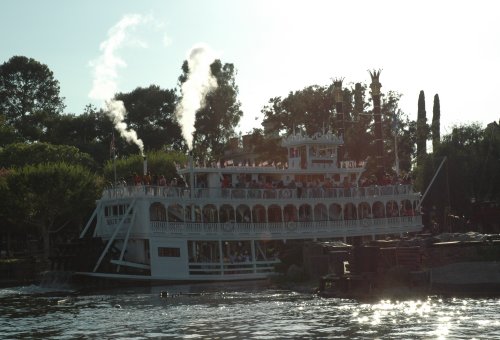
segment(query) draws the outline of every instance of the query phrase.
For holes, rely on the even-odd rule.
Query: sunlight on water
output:
[[[84,294],[68,291],[48,291],[35,287],[22,287],[0,290],[0,328],[1,338],[17,339],[78,338],[165,339],[169,338],[280,339],[324,338],[347,339],[449,339],[500,338],[500,319],[498,315],[499,299],[442,298],[430,297],[417,300],[383,300],[366,302],[344,299],[329,299],[283,290],[270,289],[265,286],[239,285],[235,286],[227,285],[223,287],[212,285],[188,285],[119,289]],[[171,297],[163,298],[159,295],[162,290],[168,290]]]

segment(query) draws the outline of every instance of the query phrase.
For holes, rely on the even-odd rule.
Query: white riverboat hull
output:
[[[113,279],[152,281],[224,281],[262,279],[272,275],[290,244],[295,244],[303,240],[367,240],[419,232],[423,228],[419,211],[420,195],[407,183],[367,183],[362,180],[365,162],[337,161],[337,147],[343,143],[342,139],[329,132],[308,137],[299,134],[293,135],[284,140],[283,146],[289,149],[287,166],[280,165],[252,166],[248,165],[187,167],[177,171],[189,185],[131,185],[105,189],[89,222],[81,234],[81,238],[89,236],[91,229],[94,237],[104,242],[93,268],[78,271],[83,275]]]

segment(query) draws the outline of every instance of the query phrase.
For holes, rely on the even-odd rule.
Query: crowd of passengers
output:
[[[118,181],[117,185],[118,187],[133,186],[151,186],[174,187],[185,188],[187,185],[182,177],[177,178],[175,177],[168,181],[165,176],[161,175],[151,174],[151,172],[147,172],[147,174],[142,176],[135,173],[131,174],[128,178],[122,178]]]
[[[267,181],[259,180],[245,181],[245,175],[240,176],[234,186],[226,175],[221,181],[221,187],[224,189],[238,188],[243,189],[296,189],[299,197],[304,189],[311,189],[320,188],[325,190],[334,188],[339,189],[348,189],[356,187],[384,186],[393,185],[412,185],[412,179],[409,174],[395,175],[392,176],[386,172],[385,175],[378,179],[375,175],[361,177],[358,184],[350,181],[348,177],[344,178],[343,182],[337,182],[327,179],[322,182],[318,180],[314,182],[296,181],[293,180],[286,184],[282,181]],[[145,175],[141,176],[136,173],[130,175],[127,179],[121,178],[117,185],[118,187],[131,186],[154,186],[178,188],[184,188],[188,186],[182,177],[167,180],[164,175],[156,175],[149,172]],[[196,186],[202,188],[206,188],[206,182],[200,181]]]
[[[351,182],[348,177],[344,178],[343,182],[335,182],[329,179],[322,182],[318,180],[314,182],[296,181],[293,180],[286,184],[282,181],[275,182],[259,180],[245,181],[243,175],[239,177],[235,186],[231,183],[228,177],[224,177],[221,183],[222,188],[262,189],[282,189],[286,188],[291,189],[296,189],[300,195],[300,189],[320,188],[325,189],[339,188],[348,189],[356,187],[384,186],[391,185],[411,185],[412,183],[411,177],[407,174],[390,176],[392,175],[387,173],[379,179],[374,175],[367,177],[362,177],[358,183]]]

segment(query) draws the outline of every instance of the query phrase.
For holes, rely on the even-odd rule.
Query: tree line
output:
[[[102,109],[89,104],[78,114],[65,112],[64,98],[60,97],[60,87],[51,70],[45,64],[25,56],[14,56],[0,66],[0,214],[3,244],[11,242],[11,234],[31,234],[43,241],[45,254],[49,254],[50,240],[63,231],[73,235],[78,232],[94,207],[103,187],[114,180],[114,173],[110,159],[110,146],[112,141],[117,152],[116,167],[119,178],[143,171],[137,147],[129,144],[116,133],[113,138],[113,125]],[[468,214],[471,210],[471,199],[499,201],[500,133],[497,121],[483,128],[476,124],[454,127],[451,133],[440,136],[439,96],[435,95],[432,124],[426,123],[424,91],[419,96],[417,120],[412,119],[399,109],[400,94],[389,90],[382,99],[385,170],[392,175],[396,171],[395,160],[399,160],[399,171],[413,176],[417,189],[424,192],[441,158],[448,157],[447,179],[439,179],[424,202],[424,208],[432,210],[435,205],[443,221],[446,213]],[[143,139],[151,170],[168,178],[176,176],[174,162],[183,162],[188,149],[174,111],[183,94],[178,90],[189,74],[189,65],[185,60],[180,69],[177,89],[163,89],[156,85],[139,87],[128,93],[117,93],[114,98],[123,102],[127,111],[126,122]],[[313,85],[291,92],[285,97],[272,97],[261,111],[264,118],[262,128],[255,129],[247,136],[261,160],[285,161],[285,150],[280,147],[280,137],[295,130],[310,134],[327,129],[336,132],[339,127],[332,85]],[[210,70],[217,79],[218,87],[207,95],[205,106],[196,112],[193,154],[197,160],[206,162],[223,160],[230,139],[238,136],[236,129],[242,116],[236,81],[236,69],[233,64],[215,60]],[[374,148],[372,103],[367,93],[368,85],[363,83],[343,85],[345,159],[368,160],[368,173],[375,170],[371,158]],[[432,140],[432,152],[428,152],[427,142]],[[440,196],[449,191],[448,199]]]

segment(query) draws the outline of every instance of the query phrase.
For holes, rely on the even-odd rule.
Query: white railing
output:
[[[279,199],[283,200],[298,199],[308,200],[313,199],[342,198],[364,198],[384,196],[409,195],[415,193],[410,185],[399,185],[377,186],[342,188],[325,188],[321,187],[313,188],[266,188],[262,189],[258,188],[194,188],[192,198],[199,199],[214,198],[241,199],[250,200],[255,199],[274,200]],[[162,186],[146,186],[140,185],[105,189],[103,193],[103,199],[109,199],[135,197],[184,198],[191,198],[191,189],[185,188]]]
[[[180,236],[188,236],[203,235],[206,237],[236,239],[249,239],[257,237],[266,237],[271,239],[290,238],[300,238],[305,236],[322,237],[334,237],[356,235],[368,235],[396,233],[419,231],[422,226],[421,216],[403,216],[401,217],[396,217],[372,219],[352,220],[345,220],[310,222],[280,222],[258,223],[235,223],[231,222],[225,223],[179,222],[174,222],[152,221],[150,225],[152,234],[166,234]]]
[[[197,276],[200,275],[222,275],[245,274],[253,274],[270,273],[274,272],[274,266],[281,262],[278,260],[265,261],[263,260],[259,260],[255,261],[233,262],[189,262],[189,274]]]

